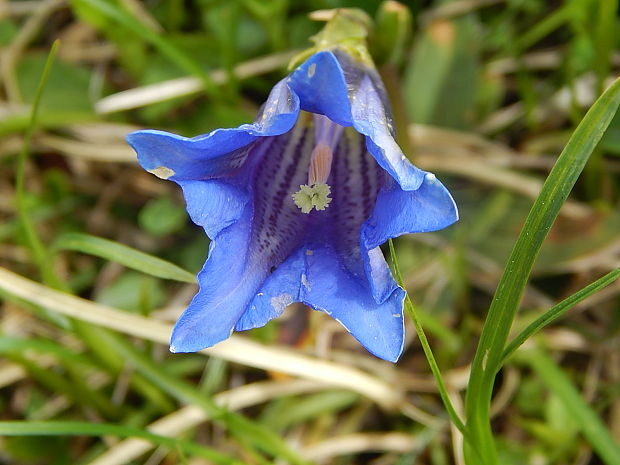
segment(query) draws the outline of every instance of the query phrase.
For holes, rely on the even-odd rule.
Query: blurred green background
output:
[[[611,82],[620,65],[617,0],[471,0],[407,2],[406,8],[378,1],[210,0],[44,0],[0,1],[0,267],[19,276],[0,274],[0,420],[26,420],[22,434],[0,429],[0,464],[126,464],[277,463],[462,465],[460,434],[451,429],[413,328],[409,326],[405,354],[395,366],[370,357],[334,320],[298,306],[263,328],[246,333],[220,354],[169,355],[165,342],[167,330],[196,290],[190,276],[200,269],[207,254],[208,238],[187,217],[179,189],[140,170],[123,136],[138,128],[159,128],[191,136],[252,121],[273,84],[285,76],[288,62],[322,26],[307,16],[313,10],[359,7],[378,20],[369,45],[393,103],[401,144],[414,164],[436,173],[455,196],[462,220],[443,232],[405,236],[395,242],[401,269],[457,408],[484,318],[508,255],[549,170],[588,108]],[[549,382],[550,369],[559,370],[558,383],[571,383],[617,442],[620,438],[620,288],[616,282],[583,302],[535,338],[536,352],[520,351],[499,374],[492,406],[493,424],[501,465],[618,464],[595,453],[570,403]],[[541,250],[514,326],[521,330],[544,310],[620,265],[620,117],[615,116]],[[18,193],[18,155],[28,138],[32,105],[53,42],[58,38],[61,42],[45,86],[26,164],[23,195]],[[96,311],[59,297],[54,288],[135,317],[127,320],[106,312],[98,322],[88,318]],[[21,216],[27,214],[43,248],[37,253]],[[144,433],[154,421],[159,423],[148,443],[124,440]],[[391,11],[411,17],[400,30],[386,16]],[[156,262],[136,250],[176,264]],[[78,316],[61,314],[74,305]],[[23,278],[44,283],[33,288]],[[112,426],[87,430],[85,424]]]

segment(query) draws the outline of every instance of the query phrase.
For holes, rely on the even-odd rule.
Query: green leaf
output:
[[[6,19],[2,19],[0,22],[0,46],[7,46],[11,44],[17,34],[19,30],[18,26],[15,25],[15,23]]]
[[[620,268],[617,268],[564,300],[551,308],[524,329],[519,335],[514,338],[504,351],[501,361],[504,361],[526,341],[530,337],[538,332],[543,328],[554,321],[575,305],[591,295],[592,295],[613,282],[620,276]]]
[[[143,229],[154,236],[164,236],[178,231],[182,229],[186,222],[187,216],[184,210],[171,201],[169,197],[164,196],[149,201],[140,212],[138,218],[138,222]]]
[[[94,112],[90,97],[92,81],[91,71],[67,62],[58,61],[50,71],[45,84],[45,94],[41,96],[40,107],[41,111],[86,114]],[[25,101],[30,103],[34,100],[37,87],[47,59],[47,54],[43,53],[28,54],[21,59],[16,69],[20,90]]]
[[[156,308],[163,304],[165,300],[165,295],[161,286],[161,282],[150,276],[147,276],[133,272],[127,272],[120,276],[109,285],[102,289],[97,295],[95,300],[100,303],[113,307],[135,312],[147,313],[154,308]]]
[[[606,465],[620,465],[620,447],[600,419],[598,414],[586,403],[579,392],[564,371],[546,354],[541,349],[525,351],[519,358],[524,361],[538,374],[545,384],[561,402],[564,408],[573,419],[593,448]]]
[[[280,403],[276,403],[268,409],[268,413],[261,422],[266,424],[272,429],[279,432],[283,431],[287,428],[325,415],[331,415],[336,416],[338,412],[350,407],[359,401],[359,394],[348,391],[326,391],[311,395],[305,396],[302,398],[296,398],[280,399]]]
[[[178,448],[189,454],[200,456],[219,464],[232,464],[235,460],[221,453],[190,441],[157,435],[142,429],[121,425],[71,421],[2,421],[0,425],[0,436],[100,436],[109,435],[123,437],[138,437],[149,441],[157,445],[166,446],[174,449]]]
[[[202,80],[206,90],[213,95],[216,87],[206,72],[181,50],[172,43],[163,35],[148,27],[126,11],[111,2],[104,0],[73,0],[73,4],[79,6],[86,5],[95,10],[106,18],[125,28],[152,45],[159,50],[159,52],[182,69],[191,74],[195,75]]]
[[[187,271],[169,262],[121,244],[98,237],[80,233],[68,233],[59,237],[52,247],[52,251],[73,250],[100,257],[156,277],[191,283],[195,283],[195,276]]]
[[[478,24],[474,17],[470,15],[453,20],[439,20],[431,22],[417,40],[412,60],[407,68],[404,85],[407,110],[413,122],[424,124],[433,124],[458,128],[467,127],[472,116],[471,112],[475,102],[478,73],[479,37]]]
[[[490,426],[490,403],[495,377],[501,366],[506,342],[525,287],[540,248],[568,195],[614,115],[620,103],[620,80],[616,82],[597,100],[577,127],[544,184],[540,194],[534,203],[505,267],[486,319],[472,366],[466,400],[467,427],[487,463],[494,464],[498,462]],[[466,448],[467,464],[480,463],[471,455]]]
[[[20,223],[24,231],[29,249],[44,279],[53,279],[54,274],[47,257],[45,247],[35,228],[32,220],[26,192],[26,166],[29,155],[32,138],[37,125],[37,119],[45,88],[51,73],[60,42],[56,40],[53,44],[41,71],[41,75],[33,95],[31,113],[24,137],[21,150],[18,157],[15,178],[15,192],[17,212]]]

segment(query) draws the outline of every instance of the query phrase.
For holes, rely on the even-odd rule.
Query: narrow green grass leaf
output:
[[[609,75],[612,63],[611,55],[618,36],[618,31],[616,25],[618,9],[618,0],[605,0],[598,3],[597,22],[596,26],[592,32],[596,53],[594,64],[594,70],[597,76],[597,91],[602,92],[605,81]]]
[[[161,389],[182,402],[196,405],[202,408],[215,421],[226,426],[231,433],[241,440],[249,442],[256,450],[263,450],[275,457],[285,458],[291,463],[301,465],[309,464],[296,453],[292,451],[281,437],[261,424],[252,421],[239,414],[229,411],[215,404],[210,397],[186,382],[169,374],[164,367],[158,365],[150,359],[130,346],[125,346],[117,348],[125,357],[128,362],[142,375]]]
[[[42,95],[58,50],[60,42],[57,39],[53,44],[48,55],[33,101],[32,108],[21,151],[18,157],[15,181],[15,189],[16,203],[19,220],[24,231],[28,246],[38,267],[44,277],[53,275],[44,246],[35,229],[31,219],[26,196],[25,175],[27,159],[29,155],[31,142],[37,123],[37,117]]]
[[[44,281],[52,287],[68,292],[68,287],[53,270],[53,261],[49,259],[49,254],[34,227],[25,197],[25,167],[29,152],[31,139],[37,124],[38,113],[41,97],[59,46],[58,40],[53,43],[49,54],[33,101],[30,121],[25,134],[21,153],[18,159],[16,178],[16,200],[19,219],[26,234],[27,241]],[[118,336],[102,329],[74,319],[71,323],[75,332],[81,336],[83,341],[108,368],[120,370],[123,365],[123,360],[116,353],[117,348],[128,343]],[[160,396],[158,392],[141,378],[135,377],[135,385],[156,405],[166,406],[166,399]],[[58,319],[55,313],[50,313],[49,319]],[[102,343],[111,339],[115,342],[111,344]],[[59,320],[58,324],[67,324],[65,320]],[[31,367],[31,371],[36,370],[36,367]]]
[[[174,449],[178,448],[186,453],[205,458],[219,464],[231,464],[236,463],[235,459],[212,449],[202,446],[190,441],[158,435],[142,429],[122,425],[71,421],[43,421],[39,422],[21,421],[1,421],[0,426],[0,436],[22,436],[26,435],[45,436],[101,436],[108,435],[122,437],[135,437],[147,440],[154,444],[168,447]]]
[[[574,132],[549,175],[532,207],[505,267],[483,327],[470,375],[466,398],[466,409],[467,427],[487,464],[497,464],[497,457],[490,426],[490,403],[495,377],[501,365],[506,342],[526,284],[541,246],[558,214],[561,207],[613,117],[620,103],[620,80],[616,80],[612,86],[594,103]],[[468,464],[480,463],[465,448]]]
[[[405,299],[404,308],[412,320],[414,324],[417,334],[431,370],[435,378],[440,396],[451,419],[454,424],[465,437],[467,432],[464,424],[453,406],[448,393],[440,370],[429,344],[414,306],[407,293]],[[390,238],[389,245],[391,258],[397,282],[401,288],[406,289],[404,283],[398,264],[395,250],[393,245],[393,241]]]
[[[38,109],[36,118],[37,128],[52,129],[66,126],[71,124],[93,122],[99,121],[98,117],[92,114],[72,111],[53,111],[42,109]],[[18,112],[5,114],[0,122],[0,137],[5,137],[12,134],[27,131],[31,123],[32,115],[16,111]]]
[[[90,359],[86,356],[76,351],[60,345],[52,341],[41,339],[25,339],[0,335],[0,354],[15,353],[22,353],[28,351],[34,351],[53,356],[57,359],[76,366],[94,368],[98,368],[96,361]]]
[[[191,283],[196,283],[196,276],[172,263],[110,240],[82,233],[68,233],[59,237],[55,242],[52,248],[53,251],[66,250],[73,250],[100,257],[123,265],[129,268],[157,277]]]
[[[65,374],[60,374],[54,370],[47,369],[28,359],[20,353],[13,352],[6,354],[7,359],[11,360],[21,365],[29,374],[29,378],[44,386],[50,391],[56,394],[64,394],[74,402],[79,405],[86,405],[97,410],[98,414],[109,420],[118,420],[121,416],[121,408],[111,403],[111,401],[99,391],[91,389],[85,382],[83,377],[75,376],[75,372],[69,377]]]
[[[271,414],[262,422],[268,424],[270,428],[278,432],[283,432],[286,428],[327,415],[337,416],[339,412],[346,408],[350,408],[359,402],[359,394],[348,391],[327,391],[298,398],[288,399],[280,404],[280,409],[270,409]]]
[[[113,20],[155,47],[165,56],[179,67],[187,72],[196,76],[201,79],[204,85],[205,89],[209,94],[214,95],[217,88],[212,80],[205,71],[181,50],[163,36],[152,30],[139,21],[130,14],[117,6],[105,0],[73,0],[77,3],[83,3],[98,11],[106,17]]]
[[[510,342],[504,351],[502,358],[502,364],[530,337],[560,317],[573,306],[607,286],[616,280],[620,275],[620,268],[617,268],[574,294],[555,305],[548,310],[529,325]]]
[[[540,349],[525,351],[519,358],[524,361],[535,371],[545,384],[558,398],[575,421],[592,447],[606,465],[620,465],[620,446],[614,439],[596,412],[585,402],[580,393],[566,374],[553,360]]]
[[[528,49],[554,31],[561,27],[571,19],[571,13],[570,4],[569,4],[555,10],[531,28],[520,35],[512,46],[513,53],[521,53]]]

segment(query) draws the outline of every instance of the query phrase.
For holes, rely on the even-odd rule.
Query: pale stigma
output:
[[[302,213],[309,213],[313,208],[320,211],[325,210],[331,201],[332,200],[329,196],[331,192],[330,186],[324,183],[318,183],[320,184],[304,185],[300,185],[300,190],[292,195],[295,204],[301,209]]]
[[[292,195],[295,204],[301,209],[302,213],[309,213],[314,209],[321,211],[326,209],[332,200],[329,196],[331,192],[331,188],[327,183],[331,170],[333,158],[333,153],[342,132],[343,127],[329,120],[326,116],[314,114],[314,128],[316,145],[313,150],[310,159],[310,165],[308,171],[308,184],[301,185],[299,191]]]

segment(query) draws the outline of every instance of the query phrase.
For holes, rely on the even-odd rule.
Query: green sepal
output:
[[[294,57],[289,64],[289,69],[295,68],[313,54],[326,50],[340,49],[348,53],[351,57],[368,66],[375,67],[367,48],[367,39],[372,23],[371,19],[364,11],[354,8],[342,8],[331,10],[322,10],[312,13],[310,17],[315,20],[327,22],[322,30],[311,38],[314,46],[305,50]]]

